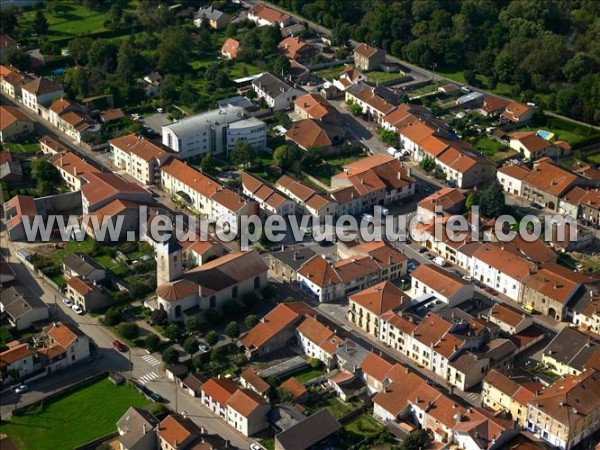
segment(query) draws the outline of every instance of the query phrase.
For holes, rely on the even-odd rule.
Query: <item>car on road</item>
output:
[[[476,286],[481,289],[485,288],[485,285],[481,282],[479,280],[473,279],[470,281]]]
[[[75,313],[79,315],[83,315],[84,313],[84,311],[82,307],[77,304],[73,304],[71,308]]]
[[[424,257],[430,260],[434,259],[434,256],[428,252],[427,252],[423,254]]]
[[[251,449],[249,450],[264,450],[264,448],[258,444],[256,443],[252,443],[249,448]]]
[[[17,394],[23,393],[27,391],[28,391],[28,386],[24,384],[22,384],[15,388],[14,387],[14,392]]]
[[[427,252],[429,250],[425,247],[420,247],[417,251],[422,254]]]
[[[155,392],[153,392],[150,394],[150,398],[156,402],[161,402],[163,401],[163,397],[159,394]]]
[[[112,343],[113,348],[114,348],[120,352],[125,352],[127,351],[127,347],[124,344],[118,340],[114,340]]]
[[[200,353],[206,353],[210,350],[210,346],[209,345],[204,343],[200,343],[198,348]]]
[[[69,299],[67,298],[63,298],[62,300],[64,304],[70,308],[73,306],[73,302]]]
[[[324,240],[319,241],[319,246],[322,247],[329,247],[334,245],[334,242],[326,239],[322,239]]]
[[[457,269],[452,269],[451,272],[459,277],[462,277],[462,273]]]
[[[472,277],[468,275],[464,275],[463,274],[462,279],[468,281],[472,281]]]
[[[490,287],[486,287],[485,286],[484,291],[493,296],[497,296],[499,293],[497,291]]]

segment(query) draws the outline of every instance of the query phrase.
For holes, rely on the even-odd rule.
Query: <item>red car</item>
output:
[[[498,294],[498,292],[492,288],[488,287],[484,288],[484,291],[488,293],[493,296],[497,296]]]
[[[127,347],[121,342],[118,340],[114,340],[112,344],[114,348],[120,352],[125,352],[127,351]]]

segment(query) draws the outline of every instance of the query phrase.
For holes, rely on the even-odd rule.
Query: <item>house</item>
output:
[[[174,156],[169,150],[146,139],[142,136],[138,136],[134,134],[130,134],[109,140],[112,164],[137,180],[144,185],[153,185],[160,184],[160,167],[167,162],[170,158]]]
[[[225,27],[232,19],[229,15],[222,12],[211,6],[209,7],[201,7],[197,12],[194,17],[193,23],[196,27],[200,27],[203,23],[207,23],[210,28],[217,29],[221,29]]]
[[[367,386],[370,393],[372,393],[384,391],[391,381],[389,377],[397,368],[391,363],[386,360],[381,356],[373,352],[369,352],[364,359],[358,368],[360,369],[360,375]]]
[[[288,15],[268,7],[261,3],[257,3],[248,11],[248,20],[257,23],[258,26],[276,26],[279,28],[283,28],[292,24],[292,19]]]
[[[290,396],[292,402],[300,404],[304,403],[308,397],[308,391],[304,385],[294,377],[290,377],[290,378],[281,384],[280,388]]]
[[[349,299],[348,320],[361,328],[368,333],[378,337],[380,332],[379,321],[382,316],[389,312],[400,309],[403,305],[410,304],[410,299],[403,292],[400,288],[388,281],[384,281],[350,296]]]
[[[249,389],[239,389],[239,387],[227,401],[227,406],[226,419],[228,423],[245,436],[251,436],[256,434],[268,427],[267,419],[267,415],[270,410],[270,406],[268,401],[264,397]]]
[[[373,415],[380,420],[386,421],[395,422],[408,411],[410,395],[420,386],[426,381],[413,372],[406,370],[402,375],[399,371],[394,379],[390,379],[391,383],[383,390],[379,392],[374,396],[372,401],[374,406]]]
[[[233,59],[237,58],[239,52],[241,47],[240,42],[232,38],[227,38],[221,48],[221,54],[228,59]]]
[[[399,96],[389,89],[383,86],[371,86],[362,82],[358,82],[345,90],[345,101],[350,104],[357,104],[362,108],[362,112],[368,119],[378,123],[382,123],[383,117],[391,113],[400,104],[400,100]]]
[[[308,93],[298,98],[294,103],[294,112],[303,119],[312,119],[316,121],[320,121],[339,122],[339,112],[321,95],[313,93]]]
[[[22,94],[23,104],[37,114],[41,113],[40,107],[45,107],[51,104],[54,100],[63,96],[64,92],[63,87],[46,78],[41,77],[27,83],[22,86]]]
[[[98,169],[68,150],[63,152],[53,154],[48,160],[58,171],[60,174],[62,179],[71,191],[79,191],[86,180],[83,177],[88,174],[98,172]]]
[[[21,286],[13,286],[8,288],[4,287],[0,293],[0,312],[6,315],[9,323],[18,330],[24,330],[29,328],[35,323],[49,318],[49,310],[47,306],[39,297],[33,296],[29,290]]]
[[[573,217],[590,226],[598,228],[600,221],[600,189],[584,189],[576,186],[571,189],[564,197],[559,200],[559,207],[558,211],[563,214],[569,214]]]
[[[310,416],[280,433],[275,436],[275,450],[303,450],[311,448],[325,441],[340,430],[342,426],[331,414],[327,409],[322,409]]]
[[[520,153],[526,158],[530,160],[536,160],[543,157],[548,157],[555,158],[563,155],[561,149],[551,142],[541,137],[534,131],[530,131],[528,132],[513,132],[508,134],[509,138],[509,147]]]
[[[533,324],[533,318],[527,314],[505,304],[499,303],[494,303],[487,316],[488,321],[499,326],[502,331],[509,335],[512,335],[520,332],[526,329]]]
[[[85,281],[98,282],[104,280],[106,277],[106,270],[90,256],[84,253],[70,253],[63,261],[63,275],[66,280],[68,280],[73,277],[78,277]]]
[[[511,102],[513,103],[508,104],[505,109],[500,116],[500,120],[506,122],[514,124],[522,124],[527,122],[532,119],[536,112],[536,108],[528,105],[516,102]]]
[[[333,79],[333,86],[339,90],[339,91],[344,92],[350,87],[357,83],[364,81],[368,78],[357,69],[352,66],[348,66],[347,68],[343,70],[338,79]]]
[[[411,174],[410,168],[389,155],[375,154],[343,166],[343,172],[335,175],[331,179],[331,186],[337,196],[342,188],[353,188],[350,198],[340,198],[338,215],[354,213],[370,210],[377,205],[385,205],[395,203],[413,195],[415,191],[416,180]],[[359,198],[361,206],[352,206]]]
[[[172,244],[168,243],[157,249],[158,272],[156,277],[159,282],[156,292],[157,297],[156,304],[151,307],[165,310],[169,321],[176,320],[181,320],[188,316],[193,316],[213,308],[220,310],[225,302],[232,299],[240,299],[246,294],[261,288],[267,285],[267,266],[256,251],[243,252],[239,251],[220,257],[183,273],[181,263],[182,252],[181,247],[173,251],[169,250]]]
[[[225,378],[211,378],[202,385],[201,390],[201,400],[202,404],[209,408],[213,413],[224,419],[227,419],[227,404],[229,400],[239,389],[238,385],[232,380]]]
[[[526,429],[556,448],[567,450],[572,448],[598,430],[598,424],[600,417],[600,373],[595,370],[589,370],[579,375],[569,375],[557,381],[530,400],[529,405]]]
[[[483,100],[483,104],[477,111],[481,114],[487,117],[495,117],[499,115],[504,112],[506,108],[511,102],[502,98],[490,95],[486,95]]]
[[[411,274],[411,289],[410,293],[412,297],[417,297],[428,294],[433,295],[440,300],[451,307],[458,305],[474,298],[474,286],[469,282],[442,268],[432,264],[421,264]]]
[[[90,357],[90,342],[89,338],[73,325],[60,322],[55,322],[43,328],[39,339],[44,342],[43,347],[37,349],[38,355],[43,362],[47,373],[49,374],[58,370],[64,369],[72,365],[82,362]]]
[[[297,325],[303,320],[306,315],[314,314],[314,311],[306,304],[302,302],[292,302],[279,304],[263,317],[260,322],[243,336],[239,339],[244,349],[246,356],[250,359],[263,356],[288,346],[295,337],[295,330]]]
[[[432,219],[437,216],[442,214],[449,215],[461,214],[463,212],[466,199],[463,193],[459,190],[455,188],[442,188],[420,201],[417,205],[417,214],[421,215],[429,219]]]
[[[83,213],[88,214],[100,208],[117,199],[142,203],[150,203],[152,200],[152,193],[135,183],[129,182],[118,176],[112,173],[106,173],[94,172],[92,173],[86,173],[83,177],[87,182],[81,187],[82,205]]]
[[[523,182],[530,172],[530,169],[524,165],[506,165],[501,167],[497,171],[497,178],[504,191],[515,196],[523,196]]]
[[[573,314],[572,323],[583,331],[594,333],[600,337],[600,297],[592,292],[591,292],[587,298],[584,294],[573,306],[572,304]]]
[[[241,215],[250,213],[253,209],[254,203],[245,201],[240,195],[225,187],[218,181],[177,159],[173,158],[161,167],[161,186],[163,190],[177,197],[193,210],[212,223],[220,223],[222,227],[228,225],[233,233],[237,231]]]
[[[140,203],[117,199],[94,211],[83,216],[82,225],[84,225],[86,234],[97,241],[101,242],[105,241],[122,240],[132,236],[139,236],[140,208]],[[107,224],[103,232],[103,224]],[[115,230],[115,233],[111,233],[110,230]]]
[[[9,183],[18,183],[22,181],[23,176],[23,172],[21,164],[19,159],[13,158],[13,153],[8,151],[3,151],[0,155],[0,180]]]
[[[15,273],[10,264],[6,261],[5,257],[0,254],[0,288],[5,284],[10,282],[15,279]]]
[[[284,175],[276,181],[276,186],[283,194],[296,202],[300,208],[304,210],[309,214],[317,218],[322,221],[328,216],[335,216],[337,211],[337,203],[330,197],[320,193],[311,186],[288,175]]]
[[[328,384],[343,401],[349,401],[350,399],[366,392],[366,386],[362,380],[355,374],[345,371],[341,371],[327,379]]]
[[[159,423],[158,419],[149,412],[143,409],[130,407],[120,419],[117,423],[118,439],[120,446],[120,450],[153,450],[157,448],[157,435],[155,429]]]
[[[278,51],[289,59],[301,62],[309,62],[312,57],[317,53],[317,48],[311,44],[298,37],[292,36],[288,36],[281,41],[278,45]]]
[[[201,387],[207,380],[203,375],[196,373],[192,374],[188,374],[181,382],[181,386],[190,396],[197,397],[201,396]]]
[[[255,92],[258,99],[264,100],[270,109],[275,112],[290,109],[294,104],[295,100],[302,96],[305,92],[302,90],[291,86],[287,83],[281,80],[274,75],[267,72],[252,80],[252,87]]]
[[[482,390],[482,405],[495,411],[504,411],[510,414],[513,420],[517,422],[522,428],[526,427],[528,406],[529,401],[545,386],[532,374],[522,369],[517,368],[507,369],[498,369],[494,368],[489,371],[483,379]]]
[[[27,83],[30,79],[13,67],[7,67],[0,64],[0,87],[3,93],[13,99],[21,98],[22,94],[22,86]]]
[[[269,268],[269,275],[276,278],[281,279],[287,282],[297,281],[297,272],[304,263],[315,255],[315,251],[308,247],[303,247],[298,249],[283,249],[279,251],[267,253],[266,258]]]
[[[0,106],[0,142],[5,143],[10,142],[28,135],[32,133],[34,129],[33,121],[16,107],[10,106]]]
[[[212,110],[184,118],[173,123],[163,126],[162,131],[162,144],[177,153],[181,159],[199,159],[208,154],[216,155],[223,153],[228,153],[234,149],[238,140],[247,141],[257,151],[263,151],[266,147],[266,124],[255,117],[248,116],[241,107],[227,105],[226,107]]]
[[[267,215],[274,214],[281,216],[293,215],[295,212],[295,203],[276,190],[260,177],[249,172],[243,171],[241,175],[242,188],[243,194],[257,202],[262,211]]]
[[[125,114],[121,108],[116,108],[112,109],[108,109],[100,112],[100,121],[104,124],[106,124],[119,121],[125,117]]]
[[[29,224],[32,224],[35,218],[38,214],[38,210],[34,198],[30,196],[17,195],[3,204],[6,221],[6,226],[9,238],[13,241],[25,240],[27,237],[26,230],[24,226],[24,221],[28,221]],[[27,228],[30,229],[32,225]]]
[[[445,174],[446,181],[459,188],[465,189],[485,183],[495,178],[496,167],[492,162],[470,150],[460,150],[454,147],[450,147],[440,153],[436,160],[437,168]]]
[[[542,363],[552,372],[560,376],[569,375],[579,375],[583,373],[588,369],[595,369],[600,370],[600,343],[590,336],[570,327],[565,327],[560,331],[542,352]]]
[[[47,112],[48,116],[48,121],[55,127],[77,142],[81,142],[84,136],[100,131],[100,125],[95,122],[89,115],[86,107],[77,103],[63,98],[58,98],[49,107]]]
[[[266,381],[262,379],[254,369],[248,366],[240,375],[240,379],[239,380],[242,387],[252,390],[263,397],[268,398],[268,394],[271,388],[271,386]]]
[[[17,42],[6,34],[2,33],[0,36],[0,62],[2,65],[5,61],[6,57],[11,51],[17,50],[18,46]]]
[[[354,63],[357,68],[361,70],[368,71],[376,70],[385,62],[386,56],[385,52],[382,50],[364,43],[361,43],[354,48]]]
[[[35,370],[33,353],[28,343],[21,343],[16,341],[6,343],[8,348],[0,353],[0,381],[3,383],[10,380],[27,378]]]
[[[470,108],[475,109],[483,104],[484,94],[479,92],[471,92],[460,96],[453,102],[458,106],[462,108]]]
[[[310,316],[306,316],[304,320],[299,324],[296,330],[298,338],[296,343],[304,353],[308,356],[319,360],[328,367],[334,366],[334,353],[337,348],[343,341],[330,327],[316,319],[316,317]]]
[[[530,272],[522,281],[523,287],[522,302],[525,307],[556,319],[557,320],[564,320],[569,313],[570,303],[578,293],[582,286],[588,279],[584,276],[558,264],[546,264],[533,268]]]
[[[111,304],[111,297],[107,290],[98,285],[93,282],[85,281],[77,276],[70,278],[67,282],[67,289],[66,293],[67,297],[71,299],[73,303],[79,306],[85,311],[93,311],[107,307]]]
[[[158,447],[162,450],[178,450],[191,449],[193,444],[200,438],[202,432],[198,426],[192,422],[189,418],[184,415],[169,415],[161,421],[156,429],[156,433],[158,440]]]
[[[227,248],[217,241],[204,241],[199,238],[192,242],[181,242],[183,249],[183,265],[187,268],[191,268],[199,266],[210,261],[226,254],[227,254]]]
[[[285,138],[295,143],[304,150],[312,148],[319,148],[325,153],[332,151],[334,146],[338,145],[344,142],[346,134],[345,130],[341,126],[328,122],[322,122],[311,119],[305,119],[293,123],[291,127],[285,132]]]
[[[45,135],[39,139],[40,149],[43,154],[47,154],[54,155],[58,153],[65,153],[70,151],[68,147],[63,144],[55,139],[47,135]]]

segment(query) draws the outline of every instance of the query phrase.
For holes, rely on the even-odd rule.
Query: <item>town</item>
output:
[[[290,2],[167,0],[5,0],[0,6],[0,201],[3,211],[0,233],[0,446],[4,449],[198,450],[235,448],[257,450],[352,449],[583,450],[600,448],[600,111],[587,98],[567,115],[561,90],[553,101],[531,89],[509,90],[504,80],[491,87],[471,69],[457,75],[412,59],[410,48],[399,51],[396,44],[376,45],[361,23],[350,35],[348,17],[356,13],[354,4],[331,26],[331,11],[316,14],[320,0]],[[591,43],[575,37],[579,51],[564,65],[569,92],[580,93],[577,79],[598,76]],[[431,12],[412,5],[412,16],[431,17],[413,26],[412,34],[459,20],[435,2],[423,1]],[[420,219],[414,228],[396,230],[403,239],[366,239],[382,213],[385,218]],[[352,239],[322,233],[321,224],[352,217]],[[161,220],[181,226],[188,235],[160,239],[147,231]],[[536,31],[525,18],[510,22],[522,40]],[[273,218],[285,224],[279,240],[271,237]],[[258,217],[265,228],[250,229],[247,217]],[[208,225],[204,236],[192,225],[197,218]],[[454,230],[458,218],[467,224],[457,239]],[[573,9],[573,22],[584,21],[580,9]],[[600,10],[588,19],[600,24]],[[512,4],[496,15],[510,15]],[[498,236],[514,232],[510,241]]]

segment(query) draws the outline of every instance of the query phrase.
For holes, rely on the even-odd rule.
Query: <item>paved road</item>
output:
[[[207,409],[196,399],[176,388],[175,384],[164,376],[159,354],[150,355],[143,349],[131,348],[130,353],[120,353],[112,348],[112,341],[117,338],[110,330],[100,324],[98,320],[90,315],[78,316],[61,302],[62,294],[30,272],[16,257],[12,251],[8,253],[5,248],[1,248],[20,283],[31,288],[34,294],[38,296],[51,307],[56,320],[74,324],[93,341],[98,348],[98,355],[92,362],[71,370],[29,383],[30,391],[19,396],[9,393],[2,395],[0,402],[0,411],[3,418],[8,416],[15,406],[31,403],[42,398],[91,374],[109,370],[116,370],[144,384],[153,391],[161,394],[170,408],[179,412],[185,411],[199,426],[203,426],[210,434],[217,434],[228,440],[237,448],[247,448],[253,441],[241,434]],[[2,232],[0,241],[11,250],[12,244],[8,242],[6,234]]]

